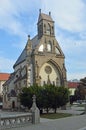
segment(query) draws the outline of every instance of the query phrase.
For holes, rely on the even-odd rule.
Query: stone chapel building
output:
[[[39,16],[37,25],[37,29],[38,31],[36,36],[31,39],[30,40],[30,36],[28,36],[28,40],[26,45],[24,49],[19,57],[13,67],[14,68],[14,72],[11,75],[8,81],[4,84],[3,99],[3,108],[16,108],[20,107],[20,103],[18,97],[18,96],[22,89],[22,87],[28,87],[34,85],[32,84],[37,84],[42,86],[45,84],[53,84],[57,86],[65,86],[67,85],[66,74],[65,62],[64,61],[65,57],[58,42],[55,37],[55,33],[54,22],[51,16],[51,14],[49,11],[49,15],[42,13],[41,14],[41,9],[39,12]]]

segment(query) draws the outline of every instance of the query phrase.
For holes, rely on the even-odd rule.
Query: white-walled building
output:
[[[0,73],[0,96],[3,96],[3,85],[8,79],[10,75],[11,74],[5,73]]]

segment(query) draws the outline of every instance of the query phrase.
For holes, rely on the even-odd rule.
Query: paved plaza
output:
[[[38,124],[32,125],[34,124],[30,124],[23,127],[14,128],[8,129],[10,130],[86,130],[86,114],[84,115],[79,115],[82,114],[83,110],[82,112],[83,108],[82,107],[78,108],[80,107],[75,107],[75,106],[70,109],[68,110],[58,110],[58,112],[69,113],[73,114],[73,116],[71,117],[62,118],[53,120],[51,119],[46,119],[42,118],[40,119],[40,123]],[[0,114],[4,116],[8,114],[9,114],[9,112],[2,112],[1,110]],[[12,114],[18,114],[17,112],[13,113],[15,112],[10,112],[11,115]]]
[[[79,115],[81,116],[77,116],[69,117],[61,119],[49,120],[45,119],[41,119],[41,123],[34,125],[30,125],[22,127],[16,128],[12,128],[8,130],[86,130],[86,115]]]

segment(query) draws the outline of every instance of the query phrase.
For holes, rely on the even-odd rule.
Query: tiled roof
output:
[[[25,60],[26,56],[26,50],[24,49],[19,57],[13,67],[14,67],[19,64],[23,61]]]
[[[17,66],[19,64],[25,60],[26,60],[27,52],[26,54],[26,49],[24,47],[24,49],[19,57],[15,63],[13,67]],[[36,49],[34,48],[39,44],[38,35],[36,35],[31,41],[32,45],[32,49]]]
[[[35,49],[36,47],[39,43],[40,42],[38,38],[38,35],[37,35],[31,40],[32,44],[32,49]]]
[[[15,73],[11,73],[9,79],[7,80],[6,81],[3,85],[4,86],[8,85],[13,79],[15,75]]]
[[[68,82],[68,88],[78,88],[76,87],[80,84],[77,82]]]
[[[0,81],[4,81],[8,80],[8,79],[10,75],[11,74],[5,73],[0,73]]]

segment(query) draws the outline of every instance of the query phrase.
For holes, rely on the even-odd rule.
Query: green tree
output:
[[[36,99],[37,107],[40,109],[44,108],[43,107],[43,87],[36,85],[32,86],[30,88],[32,92],[32,95],[36,94],[34,95],[36,95]]]
[[[86,97],[86,77],[81,79],[80,78],[80,82],[75,92],[75,96],[77,100],[84,100]]]
[[[27,88],[28,87],[24,87],[22,90],[22,93],[19,95],[21,104],[26,107],[31,108],[32,104],[32,98],[35,93],[36,97],[36,101],[37,105],[39,108],[39,109],[43,107],[42,100],[42,87],[35,85],[33,86],[31,86]]]
[[[47,85],[41,86],[33,85],[35,86],[31,86],[28,88],[23,88],[21,95],[20,93],[20,98],[21,104],[28,107],[29,108],[31,107],[32,103],[32,97],[35,93],[37,100],[36,99],[37,103],[37,105],[41,111],[41,109],[46,109],[47,113],[48,113],[51,108],[54,109],[55,114],[57,109],[57,108],[62,106],[66,104],[68,101],[69,92],[67,88],[63,87],[58,87],[54,85]]]
[[[62,87],[58,87],[57,101],[57,105],[58,107],[62,107],[62,106],[66,105],[66,104],[69,100],[69,92],[68,88]]]
[[[32,102],[32,96],[33,92],[31,91],[30,87],[28,88],[24,87],[22,90],[22,94],[21,92],[20,95],[19,94],[21,104],[26,107],[31,108]]]
[[[49,85],[48,88],[48,99],[50,104],[49,105],[50,108],[53,108],[55,113],[56,113],[57,107],[57,99],[58,91],[58,87],[57,87],[54,85]]]
[[[52,90],[55,88],[52,87],[52,85],[45,85],[44,87],[43,85],[42,96],[42,101],[44,109],[46,109],[47,112],[47,114],[52,106],[52,104],[53,100],[52,102],[54,95]],[[53,89],[52,89],[52,88],[53,88]]]

